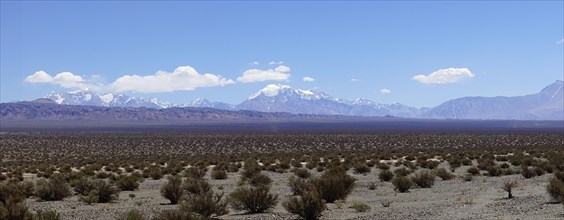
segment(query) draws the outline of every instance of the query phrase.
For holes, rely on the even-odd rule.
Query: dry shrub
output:
[[[311,191],[311,187],[310,183],[306,180],[299,178],[294,177],[296,176],[290,176],[289,179],[289,185],[293,195],[302,195],[309,191]]]
[[[311,192],[298,196],[290,196],[287,200],[283,202],[282,206],[289,212],[297,215],[306,220],[314,220],[318,219],[322,216],[322,212],[326,209],[326,205],[319,194],[315,192]]]
[[[380,181],[387,182],[391,180],[394,176],[394,175],[391,171],[387,170],[381,170],[378,176],[379,176]]]
[[[125,213],[124,213],[116,218],[116,220],[145,220],[145,219],[142,213],[137,210],[134,209],[129,211]]]
[[[229,195],[229,202],[232,207],[237,210],[244,210],[250,213],[261,213],[266,211],[272,208],[277,204],[278,196],[273,194],[269,193],[269,187],[247,187],[243,186],[238,188],[233,192]]]
[[[212,179],[217,179],[215,180],[223,179],[227,179],[227,174],[225,170],[221,169],[222,170],[213,170],[211,174]]]
[[[456,176],[454,175],[445,169],[443,168],[439,168],[435,170],[435,174],[443,180],[449,180],[454,178]]]
[[[33,215],[33,220],[59,220],[60,218],[60,216],[56,211],[52,210],[47,211],[43,210],[38,210],[34,216]]]
[[[61,200],[64,198],[71,196],[71,191],[69,185],[61,174],[53,174],[49,179],[49,181],[42,179],[38,180],[36,186],[36,195],[41,199],[45,201],[54,201]]]
[[[412,178],[411,176],[411,180],[420,187],[423,188],[431,188],[432,185],[434,185],[435,177],[435,176],[432,172],[428,171],[421,171],[413,176]]]
[[[518,186],[519,184],[517,180],[508,180],[504,182],[501,188],[508,193],[508,197],[509,199],[513,198],[512,191],[512,189]]]
[[[403,193],[408,192],[411,187],[413,186],[413,182],[408,178],[404,176],[397,176],[399,177],[395,177],[392,181],[393,186],[394,185],[396,191]]]
[[[180,199],[183,195],[184,191],[183,192],[182,182],[182,178],[178,176],[174,175],[176,176],[169,176],[167,179],[167,183],[162,186],[160,190],[161,195],[167,199],[170,200],[171,204],[177,204]]]
[[[555,200],[564,204],[564,171],[560,171],[562,172],[555,173],[553,177],[551,177],[547,186],[547,191],[551,197]]]
[[[294,174],[295,175],[303,179],[309,178],[311,175],[311,173],[306,169],[301,168],[297,169],[293,169],[292,171]]]
[[[183,185],[182,186],[183,189],[192,194],[196,194],[205,193],[211,191],[211,186],[208,182],[203,179],[187,179]]]
[[[122,175],[117,178],[116,185],[123,191],[132,191],[136,190],[139,186],[139,178],[135,176],[129,175],[131,176],[123,175]]]
[[[352,191],[355,185],[356,179],[347,174],[345,169],[341,167],[335,167],[323,173],[320,178],[315,178],[310,181],[314,190],[320,195],[322,199],[329,203],[333,203],[335,200],[342,199],[344,200]]]
[[[195,213],[205,218],[209,218],[213,215],[220,216],[228,213],[227,206],[227,201],[223,200],[223,193],[219,194],[215,194],[211,191],[195,194],[190,194],[186,200],[182,205],[181,209],[184,209],[190,212]]]

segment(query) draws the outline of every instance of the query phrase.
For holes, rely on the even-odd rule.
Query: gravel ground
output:
[[[323,213],[323,219],[481,219],[564,219],[564,205],[550,203],[550,197],[546,192],[546,186],[550,175],[545,175],[525,180],[521,175],[513,175],[497,177],[476,176],[470,183],[459,178],[445,181],[437,179],[433,187],[424,189],[416,188],[407,193],[395,193],[391,182],[379,182],[378,177],[378,169],[373,168],[371,173],[364,175],[358,175],[351,173],[357,180],[355,189],[340,208],[333,204],[327,204],[328,209]],[[77,195],[61,201],[41,202],[31,198],[26,201],[31,210],[46,209],[56,210],[61,216],[63,220],[78,219],[114,219],[119,215],[133,209],[139,210],[149,219],[162,210],[173,209],[178,206],[167,204],[168,200],[164,199],[159,192],[160,186],[166,182],[164,178],[160,180],[148,179],[141,183],[138,190],[131,192],[121,192],[118,201],[107,204],[95,204],[89,205],[79,201]],[[279,201],[277,206],[268,213],[250,215],[230,210],[229,214],[218,217],[222,219],[294,219],[298,217],[286,212]],[[287,184],[291,173],[282,174],[262,171],[273,179],[271,191],[279,195],[280,200],[291,194],[290,190]],[[209,172],[206,177],[217,192],[223,191],[227,195],[234,190],[239,179],[239,173],[230,173],[227,180],[209,180]],[[520,184],[513,192],[514,199],[506,199],[507,193],[500,189],[504,181],[516,178]],[[354,202],[360,202],[368,204],[371,208],[369,212],[359,213],[348,207]],[[467,167],[457,168],[456,174],[463,174]],[[369,184],[374,182],[377,186],[375,190],[368,190]],[[391,202],[390,207],[384,207],[381,203],[386,201]],[[320,175],[315,170],[313,175]],[[131,198],[130,194],[136,195]]]

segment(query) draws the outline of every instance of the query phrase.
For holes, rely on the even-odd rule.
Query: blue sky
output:
[[[51,91],[65,91],[88,87],[102,91],[157,98],[174,103],[187,103],[198,97],[237,104],[269,83],[281,83],[304,89],[317,89],[334,96],[348,99],[367,98],[382,103],[398,102],[419,107],[437,105],[446,100],[466,96],[510,96],[535,93],[550,83],[564,78],[564,5],[563,1],[497,2],[478,1],[450,2],[297,2],[202,2],[101,1],[81,2],[11,2],[1,1],[0,101],[29,100],[44,96]],[[304,77],[309,77],[314,80],[304,81]]]

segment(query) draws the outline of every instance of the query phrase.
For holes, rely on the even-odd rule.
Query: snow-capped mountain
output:
[[[251,96],[246,100],[236,106],[220,102],[211,102],[204,98],[199,98],[188,104],[180,105],[174,105],[152,98],[131,97],[126,95],[100,94],[90,90],[82,90],[67,92],[52,92],[45,97],[58,104],[115,107],[143,107],[160,109],[174,107],[190,107],[211,108],[227,110],[247,110],[263,112],[283,112],[299,114],[360,116],[384,116],[388,115],[400,117],[448,119],[490,119],[545,120],[564,120],[564,85],[563,81],[558,80],[542,89],[539,93],[521,96],[509,97],[466,97],[450,100],[432,108],[417,108],[398,103],[384,104],[361,98],[351,101],[333,97],[320,91],[298,89],[287,85],[277,84],[270,84]]]
[[[387,104],[380,104],[367,99],[359,99],[352,101],[333,97],[321,91],[307,90],[297,89],[287,85],[277,84],[271,84],[252,95],[245,101],[234,108],[241,110],[247,110],[267,112],[286,112],[298,114],[312,114],[335,115],[368,116],[380,116],[391,115],[408,117],[417,114],[418,109],[397,103],[389,105]]]
[[[43,98],[52,99],[56,104],[75,105],[100,106],[111,107],[139,107],[156,108],[158,109],[172,107],[172,105],[166,102],[163,102],[155,98],[133,97],[121,94],[117,95],[114,95],[110,93],[104,94],[103,95],[91,90],[75,90],[77,91],[63,92],[52,92],[48,95]]]
[[[191,102],[191,103],[180,106],[183,107],[190,107],[209,108],[214,108],[219,109],[230,110],[234,108],[234,106],[230,104],[222,102],[212,102],[206,99],[207,98],[200,97]]]

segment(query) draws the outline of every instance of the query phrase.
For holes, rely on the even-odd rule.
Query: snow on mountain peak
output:
[[[267,97],[274,97],[279,95],[280,94],[289,95],[293,95],[298,94],[301,98],[306,99],[318,99],[326,97],[324,94],[308,90],[297,89],[292,87],[288,85],[278,84],[269,84],[258,92],[252,95],[247,99],[249,100],[254,99],[262,95],[266,96]]]

